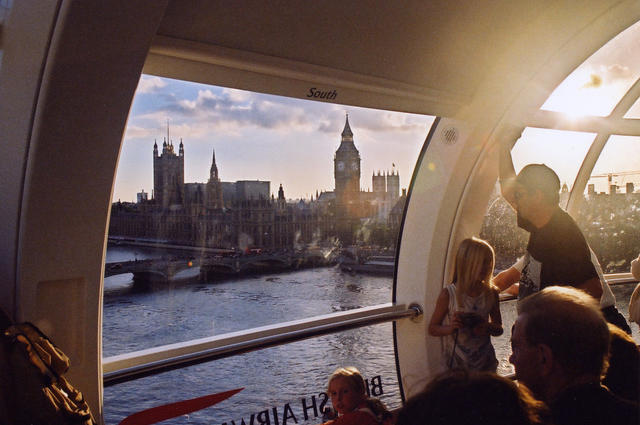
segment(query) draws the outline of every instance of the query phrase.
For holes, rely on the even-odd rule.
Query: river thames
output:
[[[371,391],[392,409],[401,404],[396,374],[391,323],[384,323],[239,355],[106,388],[104,394],[105,424],[116,424],[133,413],[156,406],[244,387],[241,392],[215,406],[163,422],[167,424],[288,425],[299,423],[322,423],[320,409],[324,406],[326,381],[332,371],[341,366],[355,365],[369,381]],[[391,302],[392,278],[342,273],[336,266],[257,276],[245,276],[228,281],[167,283],[166,287],[145,292],[131,292],[131,274],[105,278],[103,322],[103,356],[107,357],[147,348],[367,306]],[[500,374],[513,371],[508,361],[510,328],[515,316],[515,302],[509,301],[500,304],[506,333],[492,340],[498,356]],[[109,246],[106,262],[161,257],[162,252],[141,248]],[[615,287],[619,308],[627,318],[626,304],[633,285]]]

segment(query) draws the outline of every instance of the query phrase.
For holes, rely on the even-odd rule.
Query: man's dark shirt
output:
[[[575,222],[567,213],[558,207],[547,224],[541,228],[537,228],[529,221],[518,215],[518,226],[530,232],[530,237],[519,289],[519,298],[523,298],[548,286],[554,285],[577,286],[590,279],[599,276],[591,260],[590,250],[585,238]]]
[[[639,404],[617,397],[606,388],[597,383],[572,386],[564,390],[550,405],[554,425],[639,425]]]

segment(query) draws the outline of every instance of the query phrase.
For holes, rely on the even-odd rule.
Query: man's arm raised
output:
[[[509,136],[504,138],[500,144],[499,155],[499,180],[501,189],[501,193],[505,200],[510,204],[512,208],[516,209],[515,200],[515,181],[516,175],[511,154],[511,149],[515,142],[513,142],[514,138],[517,140],[523,128],[519,128],[511,131]]]

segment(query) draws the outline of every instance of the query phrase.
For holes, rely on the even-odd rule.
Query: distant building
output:
[[[154,187],[154,199],[157,204],[163,208],[168,208],[173,205],[179,205],[183,203],[184,197],[184,149],[182,141],[180,142],[178,155],[175,154],[173,144],[164,139],[162,153],[158,153],[158,144],[154,142],[153,157]]]
[[[379,169],[377,176],[374,171],[372,178],[372,189],[375,196],[380,198],[384,198],[386,193],[387,188],[386,179],[386,175],[382,174]]]
[[[236,182],[221,182],[222,196],[226,207],[227,206],[236,201]]]
[[[337,232],[341,240],[353,242],[356,230],[360,225],[360,221],[366,218],[372,218],[381,223],[386,223],[391,210],[397,202],[400,190],[399,175],[395,169],[395,165],[391,172],[374,172],[372,176],[372,191],[362,191],[360,187],[361,169],[361,157],[354,141],[354,136],[347,114],[341,137],[340,144],[334,155],[334,169],[335,189],[333,194],[334,212],[336,218]],[[331,199],[326,192],[316,197],[320,202]]]
[[[189,245],[244,249],[253,246],[276,249],[290,248],[326,238],[331,234],[331,223],[317,205],[288,205],[284,196],[284,190],[281,185],[278,192],[278,201],[271,198],[269,181],[249,180],[221,182],[215,155],[213,151],[209,180],[205,183],[184,183],[184,145],[181,140],[177,155],[172,144],[165,139],[160,153],[156,142],[153,148],[154,172],[154,184],[153,199],[147,202],[139,202],[143,198],[148,199],[143,190],[138,196],[139,204],[115,203],[112,208],[109,233],[113,235],[164,240]]]
[[[392,202],[396,201],[400,195],[400,189],[399,174],[396,170],[392,170],[391,173],[386,175],[387,179],[386,184],[387,184],[386,197]]]
[[[262,200],[268,200],[270,197],[270,181],[248,180],[243,180],[235,182],[236,196],[236,201]]]
[[[141,189],[141,192],[137,193],[137,203],[139,204],[143,202],[148,201],[148,193],[145,192],[144,189]]]
[[[212,209],[218,209],[223,208],[223,191],[221,182],[218,174],[218,170],[215,157],[215,149],[212,155],[212,164],[210,168],[210,174],[209,179],[206,185],[206,204],[207,208]]]
[[[361,160],[359,152],[355,145],[353,132],[350,128],[348,114],[345,119],[345,124],[341,136],[341,141],[334,157],[335,201],[339,209],[346,210],[347,215],[358,218],[374,217],[382,222],[386,221],[391,210],[400,196],[399,174],[396,170],[373,173],[372,178],[372,192],[360,191],[360,170]]]
[[[350,127],[347,114],[344,128],[341,137],[341,142],[334,156],[334,172],[336,200],[343,205],[360,201],[360,165],[361,161],[359,152],[355,146],[353,137],[353,133]]]
[[[256,200],[268,200],[270,197],[270,182],[268,181],[252,180],[246,181],[229,182],[221,182],[221,191],[225,206],[229,207],[237,202]]]
[[[360,155],[355,143],[347,115],[340,143],[334,157],[335,191],[316,193],[315,200],[287,203],[282,185],[279,186],[277,199],[271,196],[270,182],[257,180],[221,181],[214,150],[212,157],[209,178],[206,183],[184,183],[184,145],[181,139],[177,155],[168,132],[160,153],[155,142],[153,148],[153,168],[154,186],[152,200],[141,202],[148,197],[144,191],[138,194],[138,205],[134,207],[120,203],[113,205],[110,223],[110,235],[159,239],[193,245],[244,249],[249,246],[268,248],[287,248],[328,239],[336,236],[346,244],[354,243],[362,222],[374,219],[378,224],[387,225],[392,211],[391,225],[396,226],[403,203],[399,203],[399,175],[395,170],[375,173],[372,177],[373,191],[360,191]]]
[[[395,206],[399,197],[399,174],[393,168],[391,172],[381,172],[379,169],[376,175],[375,171],[372,177],[373,199],[377,211],[376,218],[381,222],[386,222],[392,209]]]

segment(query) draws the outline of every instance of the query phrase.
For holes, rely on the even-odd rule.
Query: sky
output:
[[[372,172],[399,171],[401,188],[407,188],[419,153],[434,117],[369,109],[269,95],[143,75],[136,91],[124,137],[113,196],[114,200],[135,201],[137,193],[143,189],[150,194],[153,188],[153,145],[156,140],[161,150],[169,126],[169,136],[176,148],[182,139],[185,150],[185,182],[207,182],[214,150],[221,181],[266,180],[271,181],[271,193],[276,194],[281,183],[288,199],[308,199],[318,191],[334,190],[333,157],[339,143],[347,112],[355,143],[361,155],[361,190],[370,190]],[[640,76],[640,22],[613,39],[570,74],[551,95],[542,108],[567,113],[579,120],[581,115],[607,116],[622,96]],[[546,163],[557,172],[562,182],[571,186],[595,134],[527,128],[512,152],[516,171],[531,162]],[[613,181],[621,186],[631,180],[640,189],[640,174],[628,175],[623,172],[640,170],[640,138],[613,136],[607,144],[592,173],[596,175],[621,172]],[[599,192],[606,190],[606,178],[593,178]],[[640,102],[627,113],[629,117],[640,118]]]
[[[129,117],[119,162],[113,200],[134,201],[141,188],[151,194],[153,183],[153,145],[156,140],[160,150],[167,135],[167,120],[169,124],[169,136],[176,150],[182,138],[185,154],[185,182],[207,182],[214,150],[221,181],[254,180],[267,180],[271,182],[271,192],[276,194],[281,183],[288,199],[309,198],[317,192],[334,190],[333,157],[340,143],[347,112],[355,143],[361,155],[361,190],[371,190],[371,173],[397,171],[400,175],[400,188],[407,188],[419,153],[433,121],[433,117],[301,100],[143,75],[140,80]]]
[[[560,84],[543,105],[542,109],[562,112],[571,116],[576,120],[585,115],[608,116],[623,96],[640,77],[640,23],[636,23],[612,39],[577,68]],[[588,133],[549,130],[545,129],[527,128],[512,152],[516,172],[530,162],[545,163],[557,172],[561,181],[571,187],[579,169],[580,165],[596,135]],[[609,139],[593,169],[592,176],[600,176],[613,172],[612,182],[622,187],[628,182],[634,182],[637,191],[640,187],[640,138],[613,135]],[[595,184],[596,191],[608,191],[607,177],[594,177],[588,182]],[[640,102],[636,102],[625,115],[630,118],[640,118]],[[639,171],[631,175],[625,172]]]

